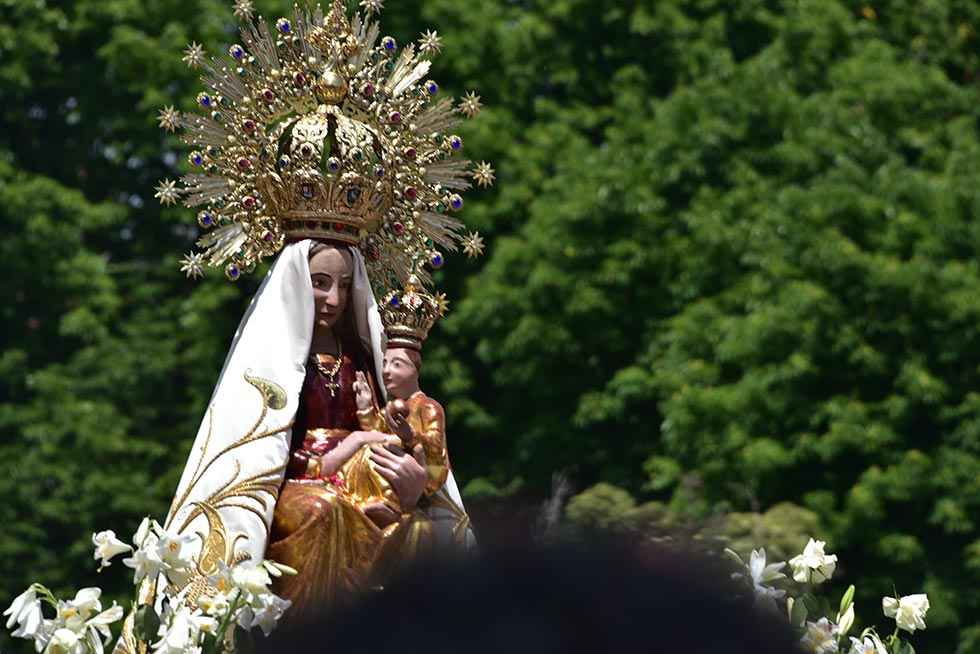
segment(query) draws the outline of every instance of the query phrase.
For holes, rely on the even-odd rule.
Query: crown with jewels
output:
[[[455,251],[461,242],[470,257],[482,253],[483,242],[478,233],[462,234],[463,224],[454,216],[463,206],[462,194],[472,183],[490,187],[495,175],[487,162],[475,166],[457,157],[464,141],[451,132],[461,116],[473,117],[481,110],[480,98],[471,92],[456,106],[452,99],[439,97],[439,84],[427,78],[431,59],[442,47],[435,31],[400,49],[390,35],[379,39],[379,25],[371,18],[382,9],[382,0],[361,0],[361,11],[349,17],[341,0],[334,0],[326,16],[318,5],[310,11],[295,6],[292,18],[280,17],[271,28],[261,17],[253,22],[251,0],[236,0],[235,12],[242,21],[241,43],[230,46],[227,60],[206,62],[202,46],[191,44],[183,59],[192,67],[203,67],[206,90],[196,97],[201,112],[183,116],[169,106],[160,112],[160,125],[171,132],[183,127],[185,142],[195,148],[188,158],[195,171],[178,182],[163,180],[155,195],[166,205],[182,199],[188,207],[203,206],[197,217],[201,227],[210,231],[197,242],[204,251],[185,256],[183,269],[190,276],[200,276],[204,264],[225,268],[226,277],[235,280],[265,257],[275,255],[289,239],[323,238],[359,246],[376,289],[404,287],[412,278],[429,283],[427,268],[441,268],[444,250]]]
[[[435,322],[444,315],[448,307],[448,302],[442,293],[434,296],[425,291],[418,280],[412,277],[403,291],[391,291],[384,296],[379,308],[387,340],[387,347],[403,347],[421,351],[422,346]]]

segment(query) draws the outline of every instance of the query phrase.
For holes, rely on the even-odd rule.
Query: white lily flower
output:
[[[789,561],[793,574],[794,580],[801,583],[811,583],[818,584],[831,578],[836,568],[837,555],[827,555],[824,550],[826,543],[822,541],[817,541],[811,538],[805,548],[802,554],[795,557]]]
[[[20,617],[20,622],[18,628],[10,634],[14,637],[28,639],[36,639],[41,634],[44,620],[42,614],[40,600],[37,600],[25,608]]]
[[[34,639],[35,650],[39,654],[44,650],[45,650],[54,633],[59,627],[56,623],[56,620],[48,619],[44,619]]]
[[[291,606],[291,602],[283,599],[271,593],[267,593],[258,597],[252,608],[254,615],[253,624],[259,626],[262,630],[265,636],[268,636],[275,628],[287,609]]]
[[[93,626],[87,629],[85,636],[87,643],[88,650],[87,654],[104,654],[104,646],[102,638],[100,638],[100,632]]]
[[[134,542],[140,543],[139,548],[134,552],[132,557],[123,560],[124,565],[135,570],[133,583],[137,585],[146,577],[154,578],[164,570],[166,565],[160,554],[158,545],[159,539],[156,534],[150,533],[144,534],[142,540],[138,539],[139,531]]]
[[[896,599],[892,597],[883,597],[882,602],[884,616],[894,618],[898,627],[912,634],[917,629],[922,630],[926,629],[925,617],[930,606],[927,594],[915,594]]]
[[[772,563],[767,565],[765,549],[751,551],[750,563],[746,566],[755,592],[756,602],[776,610],[776,601],[783,598],[787,593],[783,590],[778,589],[765,585],[769,583],[786,577],[780,570],[785,566],[785,562]]]
[[[232,577],[232,570],[225,562],[218,560],[216,567],[215,572],[208,577],[209,583],[220,592],[227,594],[230,600],[231,592],[235,587]]]
[[[786,591],[771,587],[765,584],[787,577],[780,571],[786,563],[772,563],[766,566],[766,549],[752,550],[748,564],[744,563],[739,555],[730,549],[726,551],[732,559],[744,566],[748,574],[737,572],[731,576],[735,579],[745,579],[752,584],[752,589],[755,593],[755,600],[758,604],[777,611],[776,601],[786,596]]]
[[[120,554],[132,551],[132,547],[118,539],[113,531],[109,530],[92,534],[92,541],[95,548],[93,559],[100,560],[99,571],[111,565],[110,560],[114,557]]]
[[[157,546],[159,550],[161,559],[171,570],[182,570],[193,566],[195,561],[189,546],[195,539],[196,535],[179,535],[164,531],[160,534]]]
[[[101,611],[102,607],[100,600],[101,589],[94,587],[79,589],[74,599],[67,602],[63,601],[58,602],[56,622],[57,626],[66,628],[72,631],[77,635],[83,635],[88,621],[94,613]]]
[[[801,644],[807,652],[814,654],[832,654],[838,652],[838,644],[837,640],[838,628],[825,617],[816,622],[808,621],[806,624],[806,630],[805,634],[801,640]]]
[[[141,522],[133,537],[133,542],[137,548],[142,548],[146,539],[154,531],[154,526],[158,526],[156,522],[151,520],[149,517],[145,517]]]
[[[91,619],[86,623],[88,627],[95,630],[106,638],[111,638],[111,630],[107,626],[118,621],[124,617],[124,609],[113,601],[112,607],[103,611]]]
[[[271,583],[271,578],[265,568],[260,566],[256,567],[247,567],[242,564],[231,569],[231,580],[234,586],[253,595],[260,595],[268,592],[268,587]]]
[[[213,595],[201,595],[198,599],[198,606],[206,615],[213,616],[222,616],[227,613],[230,607],[231,599],[226,593],[220,591]]]
[[[216,618],[192,613],[189,618],[193,634],[194,633],[213,635],[217,633],[219,622]]]
[[[239,610],[236,617],[237,624],[244,630],[249,631],[255,626],[255,613],[252,607],[248,605],[246,605]]]
[[[12,628],[14,624],[18,622],[19,616],[24,609],[30,604],[36,601],[36,591],[33,585],[20,595],[15,598],[10,606],[3,613],[3,615],[10,616],[6,624],[7,629]]]
[[[850,630],[854,623],[855,617],[854,605],[851,603],[843,614],[838,617],[838,624],[839,634],[842,636],[846,635]]]
[[[861,639],[850,637],[851,648],[848,654],[887,654],[887,650],[884,645],[875,634],[870,634]]]
[[[766,552],[764,548],[759,550],[752,550],[750,557],[750,561],[748,568],[754,583],[758,584],[769,583],[776,580],[785,578],[786,575],[780,572],[787,563],[781,562],[766,564]]]
[[[53,634],[44,652],[46,654],[84,654],[86,649],[86,643],[79,635],[70,629],[66,628],[58,628]]]
[[[199,654],[200,648],[196,643],[190,618],[190,612],[185,606],[176,611],[170,624],[166,629],[161,639],[152,645],[154,654]],[[161,631],[165,630],[162,625]]]
[[[2,614],[9,617],[6,624],[7,629],[11,629],[16,623],[19,627],[11,634],[15,637],[29,639],[35,639],[43,622],[41,611],[41,602],[37,597],[35,588],[33,585],[23,593],[14,599],[10,606]]]
[[[270,560],[263,560],[261,564],[268,572],[273,577],[280,577],[284,574],[291,576],[294,576],[298,574],[297,570],[289,566]]]

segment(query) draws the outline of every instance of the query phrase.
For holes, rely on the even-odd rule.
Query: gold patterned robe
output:
[[[352,600],[359,594],[382,584],[386,573],[399,567],[423,551],[432,540],[432,525],[422,511],[402,515],[399,521],[381,530],[363,511],[364,505],[387,490],[389,499],[394,497],[389,488],[378,487],[372,490],[369,485],[381,477],[366,467],[364,447],[336,474],[327,479],[311,476],[317,466],[310,464],[335,446],[351,432],[362,428],[354,401],[353,383],[358,371],[364,372],[373,386],[374,378],[367,358],[354,345],[345,343],[342,365],[335,381],[340,385],[331,396],[326,376],[313,365],[308,366],[293,432],[293,442],[284,484],[274,511],[272,528],[266,558],[286,564],[300,571],[295,577],[282,576],[276,580],[273,591],[294,603],[286,617],[289,622],[300,622],[318,616]]]

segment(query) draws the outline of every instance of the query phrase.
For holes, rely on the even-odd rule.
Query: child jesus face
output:
[[[395,398],[406,399],[418,390],[418,384],[420,356],[416,351],[403,348],[388,348],[383,358],[383,380],[388,396]]]

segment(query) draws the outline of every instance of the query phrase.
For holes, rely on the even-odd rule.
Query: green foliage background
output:
[[[471,196],[465,218],[489,238],[488,257],[474,263],[455,256],[440,275],[455,305],[427,347],[425,387],[447,407],[454,464],[474,502],[515,492],[541,499],[555,470],[567,470],[579,488],[604,482],[572,501],[568,518],[588,525],[671,516],[695,521],[724,516],[737,539],[756,532],[781,543],[809,535],[824,537],[845,563],[840,574],[859,585],[858,619],[880,623],[880,595],[928,591],[933,606],[919,651],[980,652],[980,222],[980,94],[976,83],[980,5],[967,0],[486,0],[387,0],[385,30],[404,43],[434,25],[445,38],[434,76],[451,93],[478,88],[489,108],[462,133],[472,156],[495,161],[497,189]],[[97,578],[88,537],[99,528],[130,534],[143,514],[163,515],[231,337],[258,277],[233,286],[214,273],[202,284],[184,280],[175,263],[197,236],[191,211],[160,208],[151,196],[157,179],[181,173],[186,150],[156,128],[155,111],[166,103],[190,110],[197,83],[179,53],[193,39],[220,53],[235,40],[230,5],[216,0],[0,0],[0,313],[5,329],[0,372],[0,605],[36,579],[63,591],[92,583],[123,593],[128,575],[116,566]],[[285,11],[286,0],[256,2],[270,19]]]

